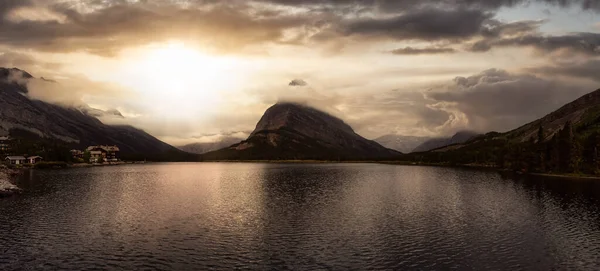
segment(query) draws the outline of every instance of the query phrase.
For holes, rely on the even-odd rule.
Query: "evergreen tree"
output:
[[[558,161],[558,170],[561,172],[569,172],[569,166],[571,158],[572,138],[572,128],[569,120],[559,132],[558,141],[558,150],[559,154]]]
[[[600,174],[600,155],[599,151],[600,145],[600,135],[597,131],[588,136],[583,145],[582,155],[582,159],[584,164],[585,172],[591,174]]]
[[[550,141],[547,142],[546,147],[546,154],[545,156],[547,157],[545,165],[546,170],[552,172],[557,172],[559,169],[559,154],[558,139],[558,135],[554,134]]]
[[[83,159],[85,163],[90,163],[91,154],[90,152],[86,150],[83,155]]]

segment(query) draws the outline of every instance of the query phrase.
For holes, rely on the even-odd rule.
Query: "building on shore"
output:
[[[5,161],[9,164],[14,165],[18,165],[25,164],[27,160],[24,156],[7,156],[5,159]]]
[[[97,145],[99,146],[90,146],[86,149],[90,154],[90,162],[93,163],[97,163],[98,161],[115,162],[119,161],[118,155],[120,150],[117,146]]]
[[[80,150],[72,149],[74,150],[70,150],[70,152],[73,158],[77,160],[78,159],[84,159],[84,152]]]
[[[36,164],[42,161],[44,159],[40,156],[31,156],[26,158],[25,156],[9,156],[5,157],[5,162],[12,165],[34,164]]]
[[[93,151],[89,151],[90,155],[89,163],[97,163],[101,161],[104,161],[105,153],[99,150],[91,150]]]
[[[36,164],[42,161],[44,159],[40,156],[29,156],[31,157],[27,157],[27,162],[30,164]]]

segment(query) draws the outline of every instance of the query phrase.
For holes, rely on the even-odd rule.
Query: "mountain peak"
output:
[[[311,136],[323,128],[333,126],[348,133],[354,133],[353,129],[350,126],[340,119],[329,114],[306,105],[290,102],[280,102],[268,108],[260,120],[257,124],[255,129],[252,134],[262,131],[274,131],[284,128],[299,129],[298,131],[306,135]],[[314,129],[303,129],[306,124]]]
[[[351,127],[340,119],[317,109],[302,104],[285,102],[276,104],[268,108],[257,124],[255,129],[247,139],[228,148],[203,155],[205,159],[232,160],[280,160],[284,159],[291,160],[351,160],[390,158],[400,153],[384,147],[373,141],[368,140],[355,133]]]
[[[22,77],[28,79],[33,77],[32,75],[25,71],[17,68],[8,68],[0,67],[0,79],[7,79],[11,74],[20,73],[21,73]]]

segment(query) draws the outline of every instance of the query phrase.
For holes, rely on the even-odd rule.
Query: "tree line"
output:
[[[538,128],[537,138],[531,138],[526,142],[511,145],[505,151],[498,162],[499,167],[528,172],[569,173],[577,173],[591,174],[595,175],[600,174],[599,160],[600,135],[597,131],[581,134],[575,132],[571,122],[566,122],[564,127],[547,140],[543,126]]]
[[[576,128],[571,122],[567,122],[560,130],[551,135],[547,135],[543,125],[539,125],[537,134],[522,142],[514,142],[499,133],[494,132],[481,136],[462,146],[453,150],[439,151],[433,151],[422,153],[408,154],[404,156],[403,160],[420,163],[455,165],[471,165],[495,167],[523,172],[600,175],[600,134],[596,122],[592,126],[585,124],[579,124]]]

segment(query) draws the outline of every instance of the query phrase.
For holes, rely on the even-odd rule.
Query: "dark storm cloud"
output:
[[[505,24],[491,19],[498,8],[528,2],[545,2],[562,6],[579,6],[585,9],[600,10],[598,1],[588,0],[499,0],[495,1],[473,0],[450,0],[432,1],[410,0],[342,0],[338,1],[294,0],[217,1],[213,0],[169,0],[157,2],[145,1],[106,0],[102,1],[94,0],[68,1],[0,0],[0,44],[21,48],[52,52],[66,52],[81,51],[108,56],[115,54],[125,47],[172,39],[190,40],[206,47],[225,52],[239,52],[248,46],[268,43],[301,45],[308,41],[319,42],[350,36],[386,38],[398,40],[450,41],[461,42],[477,36],[494,37],[530,31],[536,23],[526,22]],[[8,16],[24,6],[53,14],[53,19],[39,20],[22,18],[16,22]],[[487,43],[479,45],[479,50],[503,45]],[[297,7],[303,9],[291,11],[280,7]],[[506,41],[504,42],[518,45],[522,43]]]
[[[600,33],[580,32],[582,33],[575,33],[559,36],[545,36],[538,34],[528,34],[515,37],[510,37],[494,39],[481,40],[471,45],[470,50],[476,52],[485,52],[495,47],[513,47],[524,46],[531,47],[544,52],[552,52],[560,50],[567,50],[573,52],[591,55],[600,55]]]
[[[536,2],[543,3],[565,7],[578,6],[585,10],[600,10],[600,2],[596,0],[439,0],[435,1],[419,0],[260,0],[256,2],[262,2],[299,7],[340,6],[349,6],[370,7],[375,9],[392,11],[403,10],[414,7],[420,7],[430,5],[434,5],[448,7],[465,7],[485,9],[497,9],[501,7],[512,7],[519,4]]]
[[[450,84],[442,88],[438,88],[424,94],[431,101],[431,105],[441,110],[464,116],[471,129],[482,131],[496,130],[505,131],[514,128],[543,116],[557,109],[561,106],[597,88],[592,84],[583,84],[565,81],[545,79],[531,74],[518,74],[496,69],[492,69],[467,77],[458,77]]]
[[[492,17],[492,14],[479,10],[461,9],[451,10],[434,8],[428,9],[418,10],[389,18],[376,18],[362,19],[351,21],[342,26],[341,32],[346,36],[357,35],[361,35],[375,37],[386,37],[399,40],[425,40],[432,41],[446,39],[454,40],[468,38],[480,33],[484,22]]]
[[[593,80],[600,83],[600,59],[594,59],[576,63],[562,63],[551,66],[541,67],[529,69],[533,72],[540,73],[551,76],[568,76],[578,78],[588,79]]]
[[[4,16],[0,25],[0,44],[24,48],[31,48],[44,51],[57,52],[83,51],[103,55],[112,55],[124,47],[171,39],[189,39],[225,51],[237,50],[247,45],[265,42],[285,42],[283,31],[305,24],[309,18],[276,12],[269,16],[256,18],[251,15],[248,5],[240,4],[233,7],[225,4],[210,5],[209,8],[185,8],[172,4],[150,4],[146,2],[131,3],[111,2],[111,5],[103,5],[92,12],[82,13],[67,4],[58,4],[43,7],[63,17],[64,21],[9,20],[8,16]]]
[[[402,48],[396,49],[391,51],[392,54],[399,55],[410,55],[431,54],[439,54],[454,53],[455,49],[447,47],[430,47],[422,48],[404,47],[406,48]]]
[[[4,0],[0,1],[0,16],[4,15],[8,12],[18,7],[31,5],[32,3],[31,1],[27,0]]]

